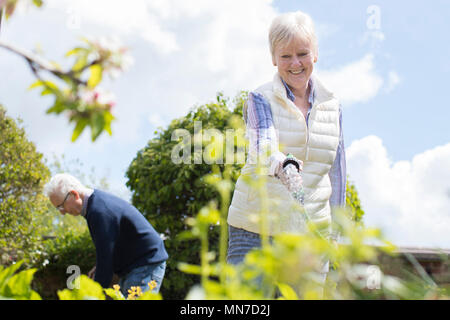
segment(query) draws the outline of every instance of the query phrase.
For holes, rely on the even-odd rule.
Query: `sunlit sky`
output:
[[[70,142],[73,127],[65,117],[44,114],[52,100],[26,88],[35,81],[25,61],[19,57],[0,49],[0,100],[11,116],[22,118],[29,138],[48,159],[64,154],[67,159],[79,159],[88,173],[93,167],[99,176],[107,176],[112,192],[129,200],[130,192],[126,187],[125,171],[137,152],[145,146],[158,126],[164,127],[173,119],[184,115],[192,106],[212,101],[219,90],[231,98],[241,90],[251,90],[272,79],[275,69],[272,65],[267,42],[267,31],[271,21],[278,13],[301,10],[311,15],[315,23],[319,41],[319,58],[314,71],[340,99],[343,106],[344,134],[349,178],[356,184],[365,213],[365,225],[381,228],[388,239],[400,246],[439,247],[450,248],[450,131],[448,127],[450,103],[447,97],[450,72],[450,20],[450,2],[445,0],[421,1],[349,1],[313,0],[303,1],[235,0],[220,1],[216,0],[136,0],[127,2],[115,0],[46,0],[43,9],[21,9],[10,20],[3,23],[0,38],[28,50],[40,48],[49,60],[63,61],[65,52],[78,44],[81,35],[116,36],[129,48],[134,61],[129,70],[116,80],[105,79],[100,86],[114,92],[117,102],[114,113],[118,120],[112,126],[114,136],[102,135],[94,144],[90,140],[90,132],[86,131],[74,144]]]

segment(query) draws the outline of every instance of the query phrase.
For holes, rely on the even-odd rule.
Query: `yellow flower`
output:
[[[128,291],[128,299],[130,300],[135,299],[143,294],[140,286],[132,286]]]
[[[152,289],[156,288],[157,284],[155,280],[153,280],[148,283],[148,284],[150,288],[150,290],[154,290]]]
[[[115,291],[119,291],[120,290],[120,286],[116,284],[114,286],[113,284],[113,288]]]

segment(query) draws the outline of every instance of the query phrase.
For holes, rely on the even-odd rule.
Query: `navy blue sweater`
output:
[[[153,227],[139,211],[133,206],[127,202],[113,195],[103,191],[95,189],[88,200],[85,219],[86,218],[90,233],[96,248],[96,271],[94,280],[99,283],[104,287],[109,287],[114,272],[122,277],[135,268],[143,265],[161,262],[168,259],[168,255],[165,249],[163,241]]]

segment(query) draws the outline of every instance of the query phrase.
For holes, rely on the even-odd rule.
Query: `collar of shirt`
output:
[[[83,197],[83,205],[81,215],[84,217],[86,217],[87,209],[87,205],[88,201],[94,190],[89,190]]]
[[[310,93],[308,99],[308,101],[310,105],[310,110],[312,106],[314,101],[315,96],[314,83],[313,79],[311,77],[308,82],[308,86],[310,89]],[[295,97],[294,95],[286,83],[283,79],[281,79],[286,89],[287,96],[290,100],[294,102],[295,101]]]

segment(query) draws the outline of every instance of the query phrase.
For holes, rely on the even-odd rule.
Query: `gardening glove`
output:
[[[285,185],[289,192],[294,195],[295,193],[295,198],[299,200],[303,203],[303,194],[302,179],[301,174],[303,162],[297,159],[293,156],[289,154],[283,162],[281,162],[275,172],[275,177],[279,178],[281,182]]]

